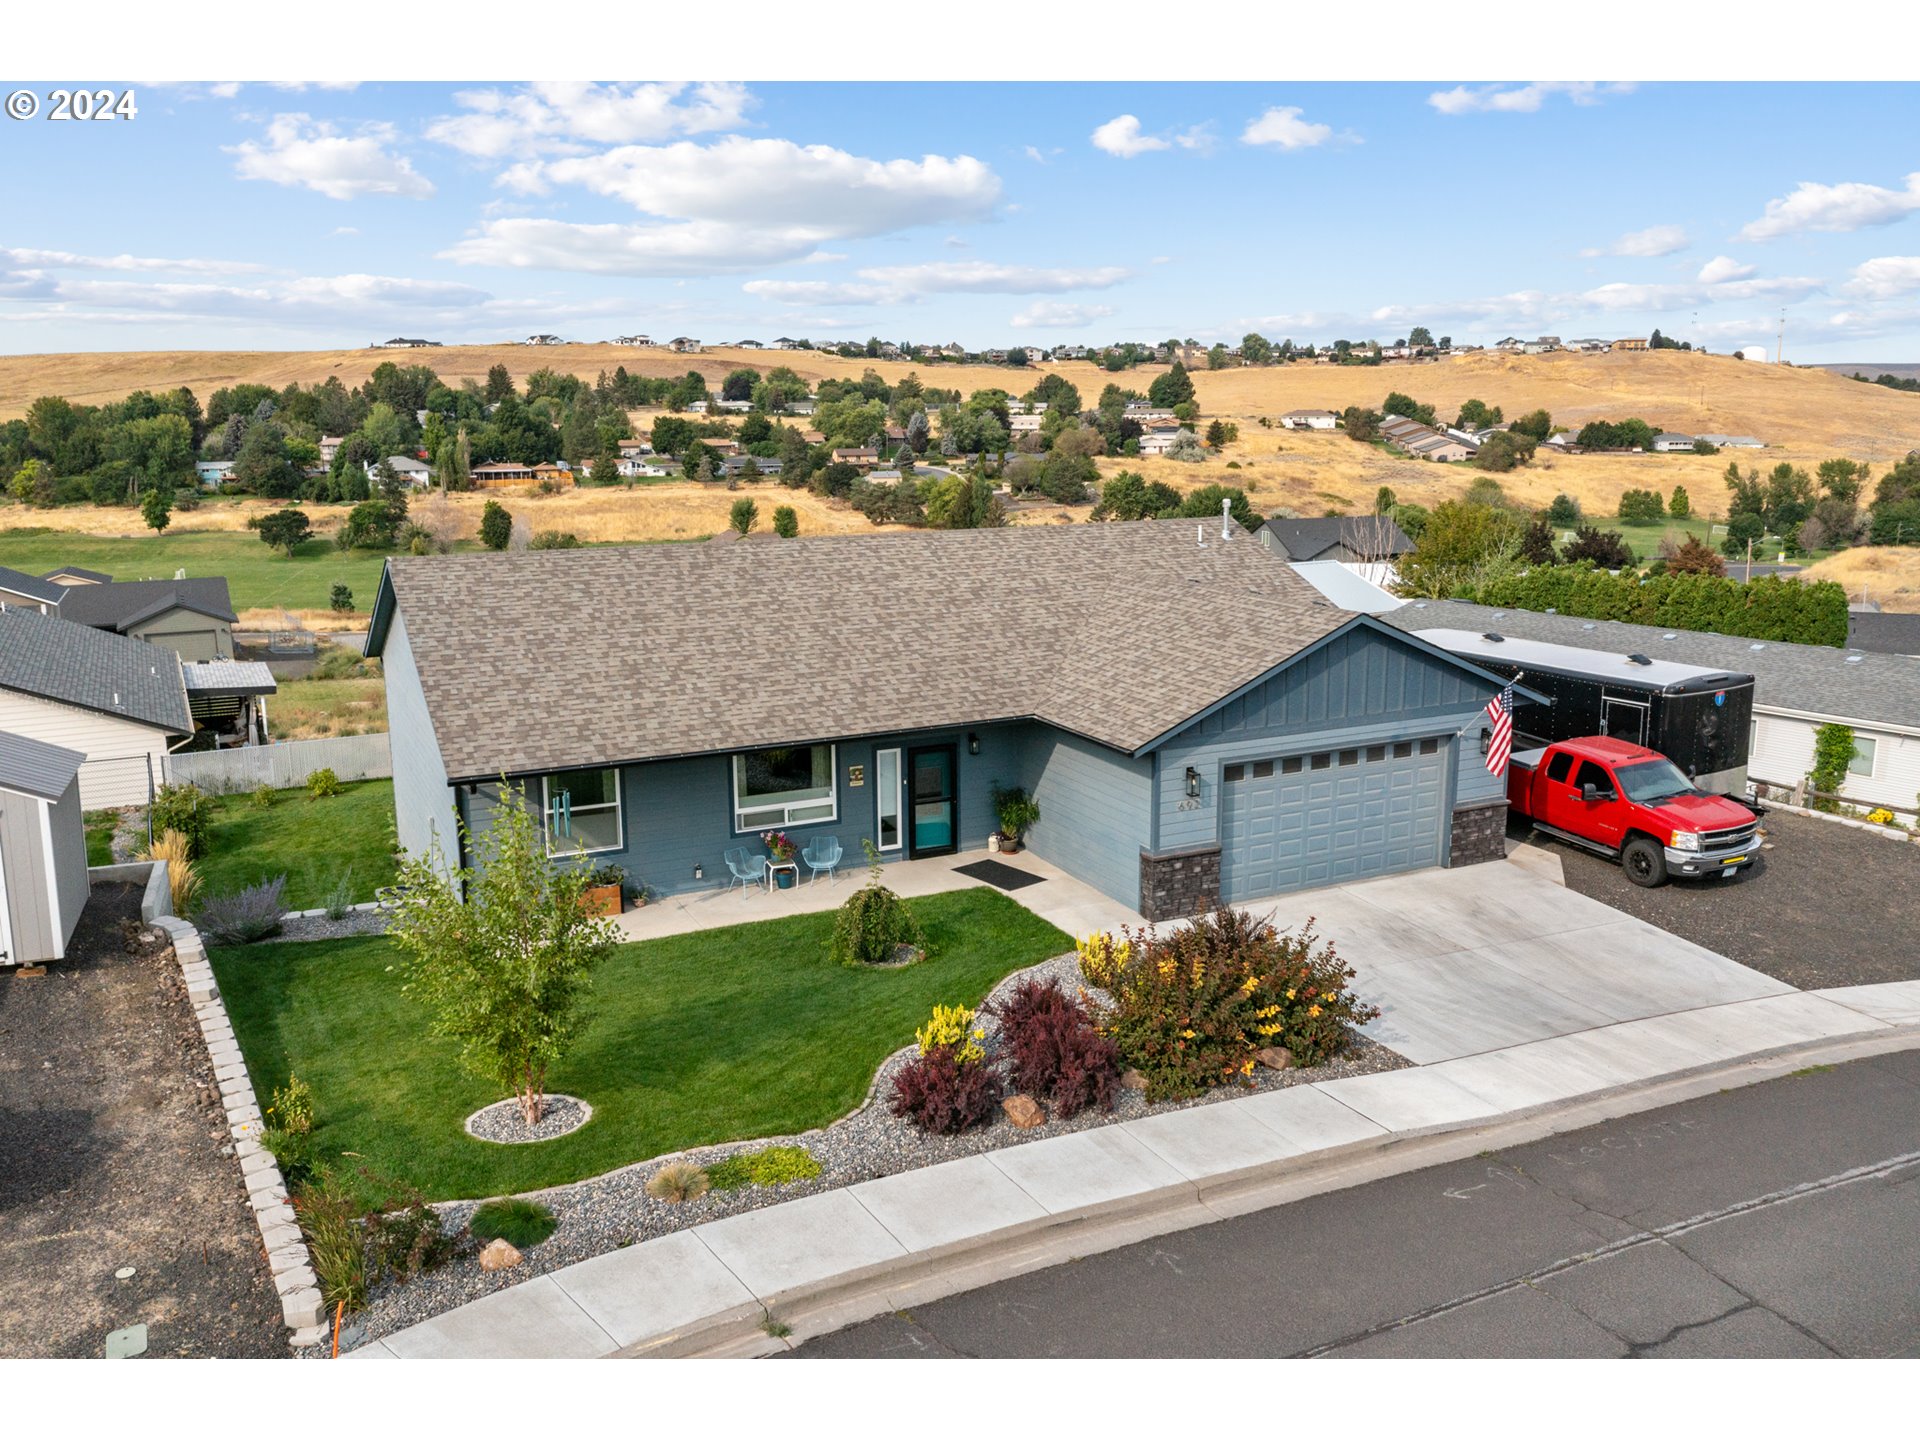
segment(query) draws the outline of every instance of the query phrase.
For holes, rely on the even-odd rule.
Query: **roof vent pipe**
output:
[[[1224,542],[1231,538],[1230,529],[1230,499],[1223,497],[1221,501],[1221,509],[1222,523],[1221,538]]]
[[[1206,548],[1206,543],[1204,537],[1204,525],[1196,525],[1196,537],[1198,548]]]

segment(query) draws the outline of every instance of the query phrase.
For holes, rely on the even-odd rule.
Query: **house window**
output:
[[[618,850],[622,848],[622,810],[618,771],[610,768],[569,771],[546,776],[543,781],[545,823],[548,855],[555,856]]]
[[[1877,740],[1856,735],[1854,742],[1854,749],[1848,765],[1848,773],[1868,777],[1873,776],[1877,747]]]
[[[742,833],[786,826],[827,822],[837,819],[837,791],[834,783],[836,746],[830,745],[765,748],[733,756],[733,792],[736,833]]]

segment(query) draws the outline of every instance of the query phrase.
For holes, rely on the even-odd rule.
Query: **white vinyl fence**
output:
[[[341,781],[391,777],[392,769],[388,735],[383,733],[291,741],[208,752],[171,754],[165,760],[166,778],[173,783],[193,783],[211,793],[232,793],[252,790],[264,784],[277,790],[302,786],[312,773],[330,767]]]

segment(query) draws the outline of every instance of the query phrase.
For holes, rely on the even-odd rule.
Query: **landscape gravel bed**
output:
[[[302,941],[323,940],[386,933],[388,917],[380,910],[351,910],[338,919],[330,919],[324,913],[295,916],[283,919],[281,933],[272,938],[276,941]]]
[[[530,1128],[523,1123],[518,1099],[507,1099],[488,1106],[468,1117],[465,1126],[467,1133],[478,1139],[500,1144],[528,1144],[559,1138],[585,1125],[592,1116],[592,1107],[576,1097],[551,1093],[546,1098],[539,1123]]]
[[[1113,1112],[1089,1111],[1030,1130],[1018,1129],[1001,1115],[990,1125],[955,1136],[931,1136],[891,1114],[886,1101],[893,1075],[915,1052],[909,1045],[882,1062],[863,1106],[828,1126],[796,1136],[717,1145],[651,1158],[587,1180],[531,1194],[550,1207],[560,1223],[552,1238],[525,1251],[523,1263],[507,1271],[481,1272],[470,1241],[450,1264],[409,1281],[376,1286],[368,1306],[342,1334],[342,1350],[407,1327],[513,1284],[591,1257],[715,1219],[892,1174],[1045,1138],[1139,1118],[1149,1113],[1226,1101],[1250,1094],[1248,1087],[1224,1087],[1191,1100],[1149,1106],[1141,1091],[1122,1089]],[[645,1194],[645,1181],[666,1160],[680,1159],[708,1165],[727,1156],[776,1144],[803,1144],[822,1168],[817,1178],[770,1187],[749,1185],[673,1205]],[[1358,1033],[1347,1053],[1313,1069],[1255,1070],[1253,1092],[1409,1067],[1411,1061]],[[1069,953],[1006,977],[988,998],[998,998],[1025,978],[1057,979],[1067,987],[1086,988],[1076,955]],[[449,1232],[464,1231],[477,1200],[436,1205]],[[997,1042],[996,1027],[983,1010],[980,1020],[990,1052]]]

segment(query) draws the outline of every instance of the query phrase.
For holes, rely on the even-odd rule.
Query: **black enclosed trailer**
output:
[[[1754,676],[1625,654],[1453,629],[1422,629],[1419,637],[1507,678],[1523,676],[1525,686],[1550,698],[1552,705],[1518,704],[1514,720],[1517,749],[1600,734],[1646,746],[1668,757],[1705,791],[1744,799],[1752,724]]]

